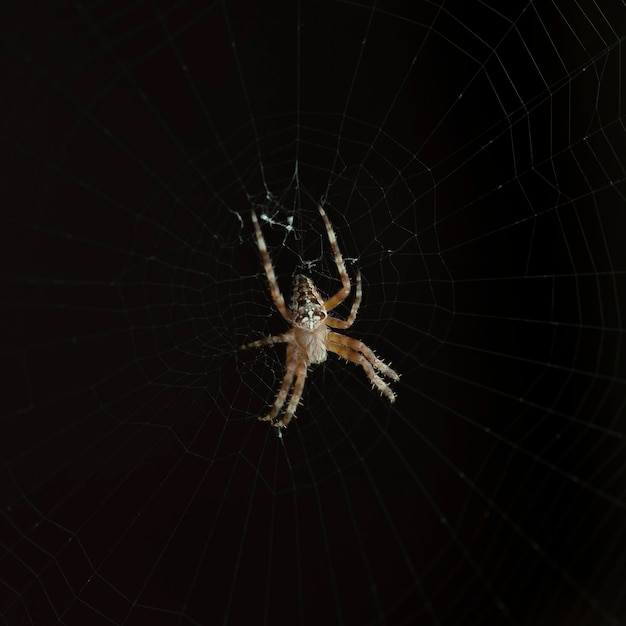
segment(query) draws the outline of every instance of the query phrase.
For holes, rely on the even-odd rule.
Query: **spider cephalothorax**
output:
[[[317,206],[324,223],[342,285],[339,291],[328,300],[324,300],[312,280],[304,275],[297,275],[294,280],[291,307],[287,307],[278,286],[272,263],[255,212],[251,213],[257,241],[273,302],[282,316],[292,328],[281,335],[273,336],[240,346],[240,350],[278,343],[287,343],[285,376],[270,412],[259,420],[270,421],[275,427],[286,427],[294,415],[302,395],[308,367],[325,361],[329,351],[349,361],[361,365],[374,386],[393,403],[395,394],[377,372],[394,380],[399,380],[399,375],[390,367],[377,358],[373,351],[360,341],[335,332],[331,328],[346,329],[353,325],[362,297],[360,273],[357,273],[355,297],[347,319],[343,320],[330,316],[329,312],[346,299],[352,289],[342,256],[339,250],[334,231],[322,206]],[[291,389],[291,397],[281,419],[277,419]]]

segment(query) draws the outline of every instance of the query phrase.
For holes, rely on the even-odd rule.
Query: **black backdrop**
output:
[[[558,5],[514,2],[500,8],[466,3],[151,2],[13,3],[2,8],[3,315],[2,616],[5,624],[620,624],[624,618],[624,404],[623,321],[624,233],[623,3]],[[251,206],[271,220],[262,222],[284,290],[299,266],[330,292],[334,275],[314,206],[325,201],[352,274],[360,267],[366,288],[363,312],[353,330],[402,373],[394,407],[372,394],[361,373],[336,361],[312,371],[299,417],[281,438],[253,418],[270,404],[282,374],[280,349],[238,355],[236,346],[283,328],[271,308],[248,216]]]

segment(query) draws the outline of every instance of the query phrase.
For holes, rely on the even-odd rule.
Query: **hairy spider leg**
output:
[[[329,338],[328,349],[332,352],[345,359],[361,366],[370,380],[391,402],[395,402],[395,394],[381,377],[377,374],[376,369],[394,380],[399,380],[399,375],[391,368],[378,359],[372,351],[361,342],[332,332]]]
[[[288,405],[282,418],[271,424],[275,427],[286,427],[294,415],[303,393],[305,381],[307,376],[307,366],[305,361],[301,358],[297,358],[297,362],[295,376],[295,381],[291,397]]]
[[[328,316],[325,321],[328,326],[335,328],[346,329],[352,326],[356,318],[357,313],[361,303],[362,297],[361,277],[360,272],[357,272],[356,279],[356,287],[355,298],[352,305],[350,313],[347,319],[343,320]]]
[[[274,336],[266,337],[262,339],[239,346],[238,350],[243,350],[247,349],[260,347],[262,346],[288,342],[288,340],[283,333],[283,335]]]
[[[333,343],[337,343],[364,355],[365,357],[375,368],[394,380],[398,381],[400,377],[393,369],[378,358],[373,351],[360,340],[333,332],[332,331],[329,341]]]
[[[289,391],[292,386],[297,367],[298,359],[297,352],[293,345],[288,343],[286,353],[286,368],[282,384],[276,397],[273,405],[269,413],[264,417],[259,417],[259,421],[272,421],[280,411],[285,403]]]
[[[292,317],[285,303],[284,298],[279,289],[272,262],[270,258],[264,238],[257,219],[256,213],[252,209],[252,220],[256,235],[257,243],[262,259],[263,266],[268,279],[271,296],[276,307],[282,316],[287,322],[291,323]]]
[[[324,222],[326,229],[329,242],[339,274],[342,284],[341,289],[333,296],[325,302],[325,308],[327,312],[333,309],[339,304],[345,300],[350,292],[351,287],[349,277],[341,254],[337,242],[336,236],[332,226],[323,208],[318,204],[318,210]]]

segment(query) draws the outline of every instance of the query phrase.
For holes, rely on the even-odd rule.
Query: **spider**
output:
[[[323,208],[318,205],[318,210],[324,222],[328,238],[342,285],[338,292],[325,301],[311,279],[298,274],[294,277],[291,304],[289,309],[278,286],[276,276],[256,214],[252,210],[252,220],[263,265],[268,281],[272,301],[281,315],[291,327],[287,332],[242,345],[238,348],[242,350],[280,343],[286,343],[286,372],[272,407],[267,416],[257,418],[262,421],[268,421],[275,427],[286,427],[292,418],[301,399],[309,366],[325,362],[329,351],[345,359],[361,366],[374,386],[392,402],[396,401],[395,394],[377,372],[398,381],[400,376],[389,366],[384,363],[361,341],[338,333],[330,329],[349,329],[355,321],[362,297],[360,271],[356,276],[356,292],[349,316],[344,320],[329,316],[330,312],[348,297],[351,291],[351,284],[337,242],[335,233]],[[291,397],[282,417],[277,419],[293,386]]]

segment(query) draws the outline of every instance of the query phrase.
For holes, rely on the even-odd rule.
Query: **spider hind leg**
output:
[[[373,351],[360,341],[337,333],[330,333],[329,339],[328,349],[341,357],[362,367],[373,386],[376,388],[392,402],[395,401],[396,395],[385,380],[383,380],[376,370],[395,381],[399,380],[400,376],[389,366],[376,357]]]
[[[283,381],[270,411],[265,417],[258,416],[259,421],[268,421],[274,424],[276,417],[284,405],[289,391],[292,386],[297,367],[297,356],[295,350],[292,345],[288,344],[286,354],[286,368]]]
[[[289,403],[285,412],[280,420],[274,420],[271,425],[278,428],[285,428],[294,416],[301,399],[307,374],[307,367],[305,362],[301,359],[297,359],[295,374],[295,381],[291,397]]]

